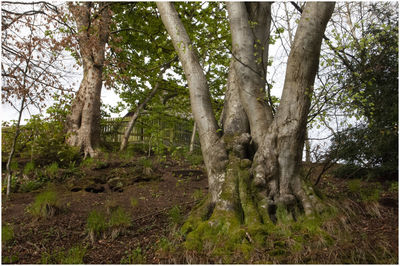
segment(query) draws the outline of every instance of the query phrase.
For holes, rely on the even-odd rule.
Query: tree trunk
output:
[[[204,241],[208,236],[204,229],[215,230],[215,226],[222,225],[232,236],[243,233],[243,224],[248,230],[277,221],[276,210],[282,207],[294,216],[299,210],[309,216],[318,208],[317,203],[307,195],[313,191],[305,191],[300,180],[299,171],[305,136],[306,123],[315,76],[318,69],[321,42],[328,21],[333,11],[334,3],[323,3],[313,2],[307,3],[299,23],[288,60],[284,87],[280,105],[274,117],[271,108],[265,98],[266,72],[268,53],[268,44],[271,20],[271,3],[265,2],[249,3],[227,2],[233,49],[231,68],[228,78],[222,122],[223,133],[217,126],[211,105],[207,83],[194,49],[172,3],[160,2],[157,6],[164,24],[179,55],[189,86],[192,111],[198,127],[202,151],[208,175],[210,198],[193,213],[182,229],[187,235],[186,242]]]
[[[111,12],[109,8],[109,4],[104,2],[99,4],[95,9],[95,4],[88,2],[81,4],[73,4],[72,1],[69,5],[70,10],[76,22],[77,28],[77,35],[84,72],[82,81],[78,92],[72,105],[71,112],[67,119],[67,130],[68,136],[66,141],[69,145],[78,147],[84,152],[84,156],[89,156],[93,157],[97,156],[96,148],[98,147],[100,139],[100,113],[102,81],[102,74],[105,57],[105,46],[108,40],[110,30],[109,26],[111,19]]]
[[[308,129],[306,129],[305,138],[305,150],[306,160],[305,160],[307,164],[311,163],[311,146],[308,133]]]
[[[189,151],[190,155],[192,153],[194,149],[194,145],[195,139],[197,128],[195,121],[193,127],[192,132],[191,139],[189,147]]]
[[[16,144],[20,133],[20,124],[22,116],[23,111],[25,107],[26,95],[24,94],[21,101],[21,105],[19,111],[18,118],[16,128],[16,130],[13,141],[9,156],[7,162],[6,166],[7,178],[7,183],[6,196],[8,197],[10,193],[11,187],[11,180],[12,174],[11,165],[12,161],[15,151]]]
[[[159,82],[157,82],[155,86],[151,91],[149,95],[146,98],[141,104],[139,104],[135,112],[132,116],[124,133],[124,135],[121,142],[120,151],[121,151],[125,150],[128,144],[129,137],[137,119],[139,117],[140,113],[145,107],[147,103],[151,100],[158,90],[159,86]]]

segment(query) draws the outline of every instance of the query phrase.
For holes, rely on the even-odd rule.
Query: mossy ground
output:
[[[270,221],[252,223],[234,212],[214,210],[211,216],[204,215],[207,211],[207,198],[193,211],[179,231],[180,247],[174,250],[185,253],[191,263],[238,263],[242,264],[255,263],[267,264],[288,263],[377,263],[397,263],[398,259],[397,255],[390,252],[389,244],[381,240],[373,245],[366,239],[370,238],[365,234],[359,235],[360,219],[370,220],[383,218],[380,212],[382,208],[378,202],[379,198],[384,192],[376,184],[372,187],[361,181],[349,181],[347,185],[348,189],[345,193],[334,198],[318,190],[319,201],[323,204],[323,208],[311,215],[298,214],[295,220],[284,206],[278,206],[276,213],[277,221],[276,225]],[[357,190],[353,189],[356,182]]]

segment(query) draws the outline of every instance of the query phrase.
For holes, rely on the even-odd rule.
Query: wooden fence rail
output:
[[[173,118],[167,119],[164,117],[156,119],[150,119],[145,116],[141,116],[144,118],[139,118],[134,127],[130,135],[128,142],[131,143],[145,143],[143,144],[152,143],[158,143],[162,142],[164,145],[171,146],[185,146],[189,147],[193,128],[193,122],[189,120]],[[125,131],[129,122],[129,117],[125,118],[106,118],[101,121],[101,134],[102,140],[106,142],[119,143],[121,142]],[[200,147],[199,139],[197,135],[194,144],[196,148]]]

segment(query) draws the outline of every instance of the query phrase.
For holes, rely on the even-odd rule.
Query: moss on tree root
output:
[[[266,254],[263,258],[268,261],[261,261],[267,263],[273,263],[277,258],[281,258],[289,253],[298,253],[302,251],[306,243],[315,242],[315,246],[331,246],[334,242],[333,237],[323,229],[322,225],[336,214],[335,208],[327,207],[321,212],[306,216],[299,212],[296,219],[286,206],[280,205],[276,206],[277,223],[275,224],[269,219],[267,211],[262,202],[258,202],[257,189],[250,183],[249,165],[239,159],[231,160],[227,170],[227,180],[224,185],[221,198],[231,203],[233,208],[224,209],[210,204],[210,199],[206,198],[191,214],[180,230],[185,239],[183,246],[187,250],[205,254],[219,262],[225,263],[238,262],[247,263],[257,250],[265,250]],[[311,193],[307,187],[307,193]]]

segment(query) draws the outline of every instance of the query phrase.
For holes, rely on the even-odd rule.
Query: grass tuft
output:
[[[181,208],[180,207],[176,205],[169,210],[168,215],[169,221],[174,225],[179,225],[183,220],[183,216],[181,212]]]
[[[14,239],[14,232],[12,226],[7,224],[3,224],[5,225],[2,225],[2,244],[4,245],[8,243],[13,239]]]
[[[93,244],[97,238],[101,236],[101,234],[105,234],[104,233],[107,228],[107,224],[106,221],[105,216],[104,214],[96,210],[92,210],[89,214],[87,221],[86,227],[87,231],[92,242]]]
[[[61,204],[55,191],[50,189],[37,195],[34,202],[28,207],[28,211],[34,216],[40,218],[47,218],[52,217],[58,213],[61,209]]]
[[[146,260],[146,258],[142,251],[140,247],[137,248],[129,252],[126,252],[126,256],[121,259],[120,263],[123,264],[144,264]]]

